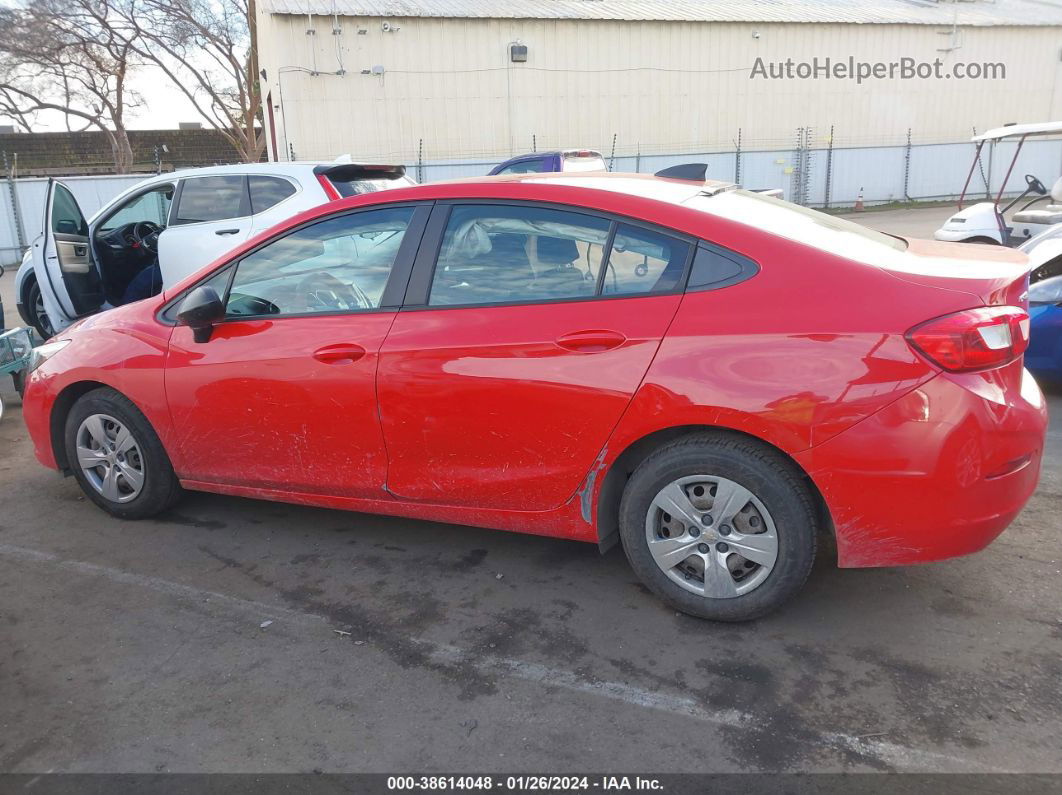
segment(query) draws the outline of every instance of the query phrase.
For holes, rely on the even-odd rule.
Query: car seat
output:
[[[1015,214],[1011,220],[1015,223],[1049,224],[1062,223],[1062,177],[1059,177],[1052,186],[1050,193],[1052,203],[1042,209],[1030,210],[1024,210]]]
[[[475,248],[467,247],[470,251],[449,255],[443,268],[437,272],[431,298],[432,303],[452,304],[501,301],[511,298],[519,300],[524,298],[525,286],[532,281],[534,274],[524,247],[526,235],[510,233],[489,234],[489,250],[476,252]]]
[[[565,297],[593,294],[595,287],[594,283],[586,278],[588,274],[574,264],[581,257],[577,244],[572,239],[538,236],[536,247],[536,257],[540,266],[547,266],[536,274],[535,284],[542,297]]]

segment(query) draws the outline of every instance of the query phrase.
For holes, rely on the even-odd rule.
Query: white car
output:
[[[193,169],[154,176],[121,193],[87,221],[68,187],[59,182],[49,182],[44,231],[28,248],[15,279],[17,307],[22,319],[46,339],[79,318],[156,293],[206,265],[254,235],[308,208],[357,194],[413,184],[402,166],[365,165],[350,162],[296,163],[245,164]]]

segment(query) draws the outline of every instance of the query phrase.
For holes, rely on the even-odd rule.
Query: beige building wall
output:
[[[347,151],[362,160],[414,162],[422,139],[424,159],[504,157],[530,150],[534,134],[538,148],[585,146],[608,151],[616,134],[618,153],[700,152],[730,149],[740,127],[745,149],[792,147],[797,126],[811,126],[819,143],[833,124],[838,147],[902,143],[910,126],[915,143],[965,140],[971,133],[1008,122],[1062,119],[1062,37],[1058,28],[1013,27],[951,28],[919,25],[849,24],[738,24],[734,23],[338,17],[339,34],[333,34],[334,18],[259,13],[259,56],[271,102],[280,159],[292,148],[297,158],[331,158]],[[1006,80],[911,79],[855,80],[821,79],[763,80],[749,76],[756,59],[808,61],[815,57],[889,62],[908,56],[924,62],[940,57],[948,70],[957,62],[1002,62]],[[510,64],[508,47],[514,41],[528,46],[527,63]],[[361,74],[380,65],[383,74]]]

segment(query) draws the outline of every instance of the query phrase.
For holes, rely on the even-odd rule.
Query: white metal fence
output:
[[[866,204],[957,198],[969,170],[974,153],[973,143],[914,144],[894,146],[854,147],[809,146],[799,130],[793,148],[746,151],[736,148],[730,151],[692,152],[677,154],[617,154],[604,150],[611,170],[650,173],[678,163],[707,162],[709,178],[731,181],[756,189],[781,188],[786,199],[814,207],[850,207],[861,194]],[[42,231],[47,178],[0,179],[0,264],[11,265],[21,260],[21,253]],[[1025,189],[1024,174],[1034,174],[1049,187],[1062,171],[1062,139],[1030,139],[1024,144],[1004,192],[1013,195]],[[88,218],[113,197],[143,179],[143,175],[63,177]],[[970,184],[971,197],[979,199],[999,191],[1017,144],[1007,140],[985,148]],[[484,175],[502,159],[471,158],[422,161],[414,158],[407,165],[411,175],[421,182]]]
[[[667,154],[611,154],[607,149],[603,151],[612,171],[651,173],[678,163],[706,162],[709,178],[736,182],[753,189],[781,188],[786,199],[814,207],[843,207],[853,205],[862,193],[865,204],[954,199],[960,194],[976,150],[972,142],[836,148],[825,146],[784,149]],[[1062,139],[1030,139],[1025,142],[1003,193],[1016,194],[1025,189],[1024,174],[1034,174],[1049,187],[1062,172]],[[971,195],[978,198],[998,192],[1017,145],[1012,140],[985,147],[970,184]],[[499,159],[469,158],[408,163],[412,175],[422,182],[482,175],[498,164]]]

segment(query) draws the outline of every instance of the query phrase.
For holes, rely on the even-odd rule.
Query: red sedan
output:
[[[865,567],[933,561],[980,550],[1013,520],[1037,485],[1047,420],[1043,395],[1021,364],[1028,337],[1025,255],[1004,249],[901,239],[732,186],[631,175],[555,175],[493,178],[420,186],[351,198],[308,211],[270,230],[161,295],[85,319],[39,348],[25,391],[24,414],[42,464],[74,475],[89,498],[115,516],[135,520],[165,511],[188,489],[534,533],[622,547],[644,584],[681,611],[717,620],[750,619],[778,606],[803,586],[823,535],[834,535],[840,567]]]

